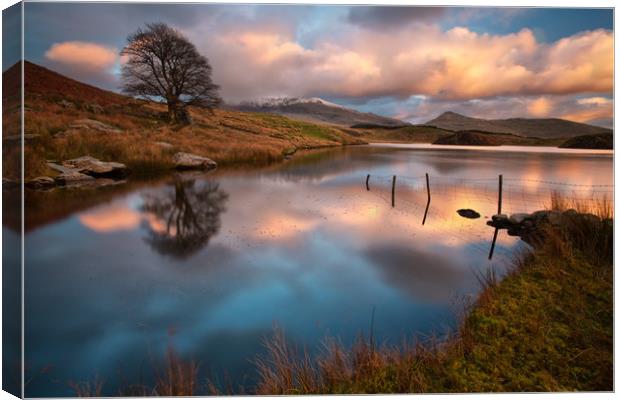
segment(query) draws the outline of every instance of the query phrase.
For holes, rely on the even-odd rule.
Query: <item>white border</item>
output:
[[[240,4],[312,4],[335,5],[413,5],[446,6],[510,7],[559,7],[563,8],[576,7],[599,8],[611,8],[615,6],[614,1],[606,0],[591,0],[587,1],[575,0],[552,1],[548,0],[524,0],[518,1],[514,0],[494,1],[476,0],[462,1],[454,0],[432,1],[398,0],[381,1],[329,0],[298,0],[280,1],[268,0],[188,1],[162,0],[140,0],[128,1],[116,0],[106,1],[86,0],[82,1],[66,0],[65,2],[85,3],[83,2],[103,3],[201,3]],[[486,397],[508,399],[518,399],[535,397],[539,396],[556,399],[612,399],[616,396],[612,393],[567,393],[525,394],[492,394],[416,395],[414,397],[438,399],[451,399],[455,397],[466,400]],[[24,161],[22,156],[22,249],[22,333],[24,326],[24,306],[23,302],[24,290],[24,226],[23,187]],[[620,329],[614,308],[614,361],[618,359],[618,349],[615,345],[615,339]],[[618,305],[618,275],[614,273],[614,307]],[[372,398],[409,398],[415,395],[381,395]],[[24,54],[24,9],[22,4],[22,54]],[[15,0],[0,0],[3,9],[15,4]],[[0,392],[0,400],[15,398],[5,392]],[[617,128],[615,117],[619,105],[614,101],[614,132]],[[614,367],[615,384],[618,382],[620,368]],[[619,239],[615,228],[614,250],[618,249]],[[614,180],[616,191],[620,183],[620,178],[615,175]],[[252,399],[256,396],[238,396],[234,399]],[[24,114],[22,109],[22,135],[24,124]],[[302,398],[313,398],[316,396],[292,396]],[[618,215],[615,200],[614,202],[614,214]],[[42,2],[46,0],[26,0],[30,2]],[[22,334],[22,366],[24,343]],[[362,396],[346,396],[348,398],[362,398]],[[617,261],[616,253],[614,253],[614,267]],[[333,398],[344,398],[345,396],[329,396]],[[264,396],[263,398],[276,398],[276,396]],[[22,81],[22,104],[24,94]],[[614,81],[614,99],[615,101],[615,79]],[[614,27],[615,29],[615,12],[614,8]],[[2,24],[0,20],[0,38]],[[614,57],[617,54],[614,45]],[[0,216],[2,202],[0,198]],[[614,172],[616,161],[614,156]],[[614,39],[617,33],[614,29]],[[618,68],[616,63],[614,71]]]

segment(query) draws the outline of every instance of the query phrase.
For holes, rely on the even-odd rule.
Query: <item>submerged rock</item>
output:
[[[179,152],[173,155],[173,159],[176,169],[196,169],[209,170],[214,169],[218,166],[216,162],[208,158],[196,155],[189,153]]]
[[[456,212],[462,217],[470,219],[475,219],[480,218],[480,214],[474,210],[470,209],[460,209]]]

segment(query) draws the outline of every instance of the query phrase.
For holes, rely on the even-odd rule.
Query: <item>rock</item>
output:
[[[91,119],[80,119],[75,121],[69,126],[69,130],[93,130],[104,133],[120,133],[121,130],[99,121]]]
[[[575,209],[568,209],[562,213],[563,216],[572,217],[573,217],[579,214],[578,213]]]
[[[562,213],[561,213],[557,211],[550,211],[547,213],[546,222],[547,222],[553,226],[559,226],[561,222],[562,218]]]
[[[60,185],[70,185],[83,184],[89,182],[94,182],[95,178],[91,176],[83,174],[79,172],[73,171],[69,171],[63,172],[55,178],[56,183]]]
[[[61,164],[65,167],[69,168],[77,172],[95,177],[123,178],[128,175],[128,169],[124,164],[115,162],[104,162],[89,156],[85,156],[74,159],[65,161]]]
[[[531,215],[526,213],[515,213],[510,216],[509,221],[513,224],[520,224],[523,222],[527,219],[531,219]]]
[[[200,169],[207,170],[214,169],[218,166],[216,162],[208,158],[188,153],[180,152],[173,155],[173,160],[175,164],[175,168],[180,169]]]
[[[47,164],[49,168],[53,169],[61,173],[55,177],[55,182],[59,185],[65,185],[76,186],[83,185],[94,182],[96,178],[79,172],[74,169],[63,166],[52,162],[48,162]]]
[[[96,114],[103,114],[105,111],[103,107],[95,103],[96,104],[87,104],[83,105],[83,109],[89,112]]]
[[[488,221],[487,224],[488,225],[495,227],[499,229],[504,229],[508,228],[512,225],[507,215],[503,214],[496,214],[491,217],[493,221]]]
[[[71,102],[64,99],[61,100],[57,103],[64,108],[71,109],[72,109],[76,108],[74,103]]]
[[[460,216],[465,218],[474,219],[480,218],[480,214],[477,212],[471,209],[461,209],[457,210],[457,212]]]
[[[26,187],[34,189],[48,189],[56,186],[56,183],[54,179],[50,177],[46,176],[41,176],[32,179],[26,182],[25,185]]]
[[[158,141],[153,144],[164,149],[172,149],[174,146],[171,144],[166,142]]]

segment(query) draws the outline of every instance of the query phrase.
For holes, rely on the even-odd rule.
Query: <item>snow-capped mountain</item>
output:
[[[347,126],[351,126],[361,124],[368,124],[390,126],[400,126],[409,124],[397,119],[386,117],[371,113],[363,113],[317,97],[309,98],[300,98],[278,97],[276,98],[267,98],[249,102],[245,102],[235,105],[228,105],[229,108],[249,112],[259,112],[283,115],[293,119]]]

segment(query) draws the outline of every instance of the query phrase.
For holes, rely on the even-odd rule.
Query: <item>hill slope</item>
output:
[[[317,98],[304,99],[302,98],[276,98],[258,102],[246,102],[235,105],[228,105],[227,108],[249,112],[258,112],[282,115],[291,118],[305,121],[338,125],[343,126],[351,126],[359,124],[372,124],[384,126],[404,126],[409,124],[397,119],[386,117],[371,113],[365,113],[354,110]]]
[[[171,126],[160,117],[167,107],[163,104],[138,100],[82,83],[35,64],[25,62],[25,134],[30,135],[26,147],[26,178],[55,175],[47,166],[46,159],[63,160],[89,155],[104,161],[114,161],[124,163],[137,174],[150,174],[167,172],[173,165],[172,156],[177,152],[187,152],[211,158],[221,164],[240,163],[263,163],[281,160],[297,150],[351,144],[362,144],[366,142],[339,128],[291,120],[283,116],[259,114],[217,109],[212,112],[199,108],[188,108],[194,123],[187,126]],[[3,143],[3,155],[4,177],[15,179],[19,172],[14,166],[19,165],[20,153],[19,142],[10,140],[5,136]],[[20,65],[16,64],[2,75],[9,88],[12,82],[19,82]],[[5,108],[3,127],[8,128],[19,114],[19,107]],[[13,103],[10,89],[3,92],[3,104]]]
[[[561,143],[563,139],[551,138],[546,139],[533,137],[527,137],[506,133],[493,133],[482,131],[459,131],[449,135],[440,137],[432,143],[434,144],[443,145],[489,146],[513,145],[524,146],[556,146]]]
[[[443,129],[457,131],[463,131],[470,130],[500,133],[505,133],[523,136],[546,138],[565,138],[583,135],[606,133],[611,133],[610,129],[575,122],[556,118],[546,119],[531,119],[521,118],[499,119],[489,120],[485,119],[473,118],[452,112],[445,112],[438,117],[426,123]]]
[[[613,133],[603,133],[601,134],[589,135],[577,136],[569,139],[560,145],[559,147],[564,148],[591,149],[613,149]]]

